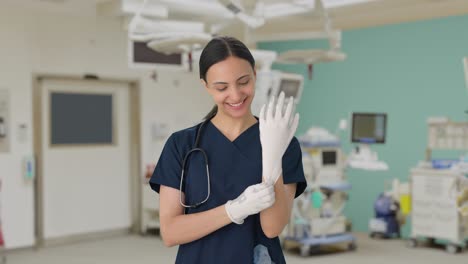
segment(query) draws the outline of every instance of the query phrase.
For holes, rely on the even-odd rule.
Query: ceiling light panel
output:
[[[350,5],[357,4],[365,3],[369,2],[380,1],[378,0],[323,0],[323,4],[325,8],[333,8]]]

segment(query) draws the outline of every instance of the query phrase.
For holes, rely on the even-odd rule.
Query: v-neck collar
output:
[[[252,125],[246,129],[233,140],[232,141],[224,135],[220,129],[213,124],[211,120],[209,121],[209,125],[213,127],[218,134],[219,134],[227,141],[234,144],[235,143],[241,139],[244,135],[249,134],[251,130],[259,125],[259,120],[256,116],[257,122]]]

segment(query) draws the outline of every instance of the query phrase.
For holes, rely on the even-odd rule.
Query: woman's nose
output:
[[[234,87],[231,91],[230,96],[231,100],[236,101],[236,102],[241,100],[242,98],[242,92],[240,88],[236,87]]]

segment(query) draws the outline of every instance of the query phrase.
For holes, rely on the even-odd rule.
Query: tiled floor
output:
[[[136,263],[141,264],[174,263],[177,247],[171,248],[165,248],[158,236],[121,236],[113,238],[90,242],[85,242],[53,247],[44,248],[39,250],[23,250],[8,254],[8,264],[123,264]],[[416,249],[406,247],[404,241],[398,240],[372,240],[365,234],[357,234],[357,250],[338,253],[316,254],[309,257],[300,257],[298,250],[290,250],[285,252],[287,262],[293,264],[305,263],[326,264],[344,263],[349,264],[356,263],[361,264],[372,263],[387,264],[404,263],[445,264],[468,264],[468,250],[455,255],[448,254],[442,248],[434,248],[420,247]]]

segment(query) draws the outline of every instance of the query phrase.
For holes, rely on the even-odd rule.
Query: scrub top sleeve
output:
[[[303,193],[307,185],[306,180],[304,174],[302,160],[302,154],[301,150],[300,145],[296,137],[293,137],[284,155],[282,160],[283,176],[283,180],[284,184],[298,183],[297,184],[295,196],[296,197]]]
[[[160,189],[160,185],[171,187],[178,190],[180,186],[181,170],[182,158],[178,150],[177,146],[177,142],[176,135],[172,134],[167,141],[159,158],[158,162],[151,178],[149,182],[152,189],[159,193]]]

